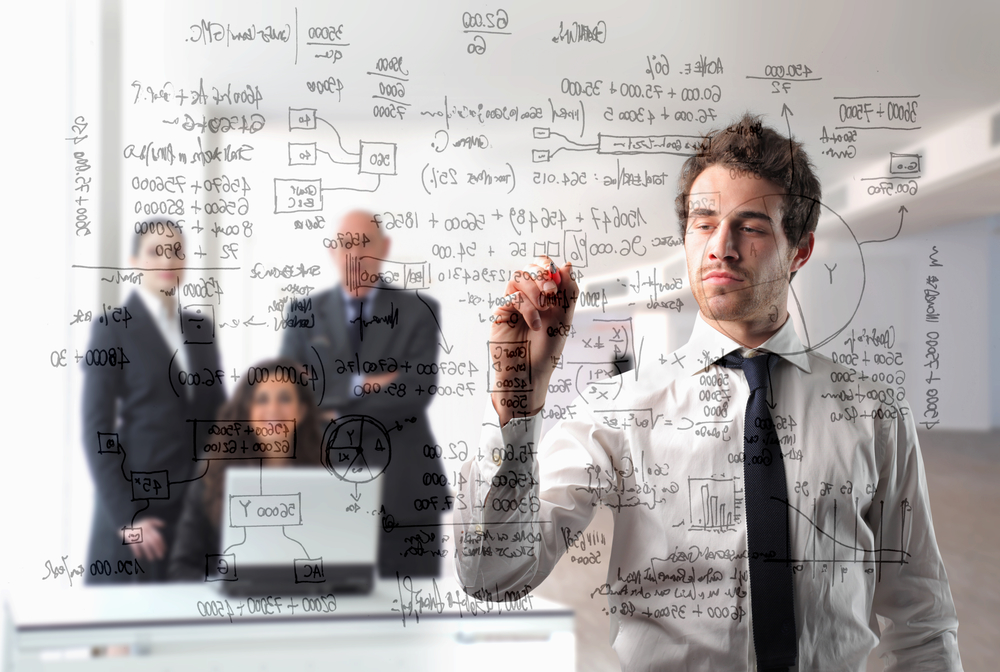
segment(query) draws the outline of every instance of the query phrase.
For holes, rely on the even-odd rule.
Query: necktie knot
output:
[[[772,353],[763,353],[754,357],[746,358],[734,351],[718,360],[721,365],[728,368],[739,368],[743,370],[748,384],[752,391],[768,386],[770,371],[780,358]]]

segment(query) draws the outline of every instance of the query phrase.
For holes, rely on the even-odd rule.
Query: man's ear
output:
[[[796,272],[807,262],[813,252],[815,240],[813,232],[810,232],[805,240],[798,246],[794,250],[794,254],[791,259],[790,268],[790,272]]]

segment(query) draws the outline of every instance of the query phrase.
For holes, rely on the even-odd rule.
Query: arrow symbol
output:
[[[359,501],[360,497],[360,493],[358,491],[358,485],[359,484],[355,483],[355,493],[350,495],[355,502]]]
[[[418,289],[413,292],[427,307],[431,314],[439,333],[441,334],[441,339],[444,343],[438,342],[439,346],[444,350],[445,354],[450,354],[454,346],[449,346],[442,330],[436,315],[431,307],[420,295]]]
[[[879,240],[870,240],[859,243],[859,245],[870,243],[886,242],[896,238],[901,232],[903,226],[903,222],[905,214],[909,210],[904,206],[900,206],[897,212],[900,214],[900,219],[898,228],[894,235],[888,238]]]

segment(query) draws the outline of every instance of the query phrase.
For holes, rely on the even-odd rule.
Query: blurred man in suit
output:
[[[294,302],[287,316],[281,355],[301,363],[316,362],[317,356],[328,379],[320,405],[324,418],[331,422],[366,422],[370,418],[383,426],[390,444],[390,451],[366,450],[355,464],[364,463],[374,475],[383,467],[383,530],[379,546],[379,573],[386,577],[399,573],[414,576],[438,575],[442,551],[442,531],[437,525],[441,512],[450,507],[440,449],[435,443],[425,409],[433,398],[428,389],[437,381],[437,302],[399,288],[400,281],[382,267],[391,246],[371,212],[352,211],[343,218],[336,234],[327,244],[335,268],[340,269],[341,283],[304,301]]]
[[[131,249],[130,265],[141,275],[141,283],[120,308],[106,310],[108,317],[94,322],[88,357],[80,361],[84,368],[82,421],[84,446],[96,496],[87,563],[99,562],[102,572],[87,574],[89,583],[110,583],[166,580],[166,558],[171,547],[187,484],[193,477],[191,418],[211,419],[224,398],[219,357],[213,342],[189,343],[182,331],[182,320],[199,321],[199,317],[181,312],[177,296],[185,264],[184,243],[181,230],[173,221],[141,221]]]

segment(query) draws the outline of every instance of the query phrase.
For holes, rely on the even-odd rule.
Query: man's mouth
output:
[[[714,270],[702,274],[702,283],[717,286],[735,286],[745,282],[745,278],[732,272],[720,270]]]

